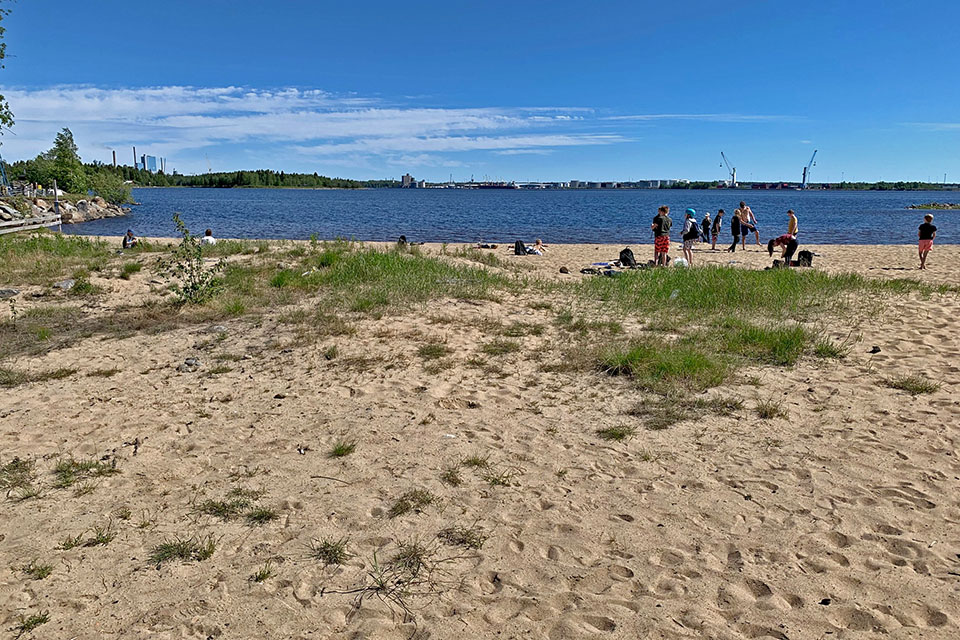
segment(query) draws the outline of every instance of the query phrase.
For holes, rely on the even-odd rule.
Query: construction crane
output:
[[[728,172],[730,176],[729,184],[730,188],[737,188],[736,168],[731,166],[726,157],[723,151],[721,151],[722,162],[721,166],[725,165]]]
[[[817,150],[815,150],[807,166],[803,169],[801,189],[808,189],[808,179],[809,181],[812,166],[816,166],[814,161],[817,154]]]

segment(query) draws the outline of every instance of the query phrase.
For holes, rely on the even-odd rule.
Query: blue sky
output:
[[[812,1],[543,2],[535,0],[463,2],[349,2],[206,0],[153,2],[20,0],[4,23],[9,52],[0,82],[18,121],[3,137],[0,150],[8,161],[32,156],[49,147],[60,127],[72,128],[84,159],[108,161],[114,148],[121,162],[132,163],[131,148],[168,158],[168,167],[187,172],[266,168],[360,178],[397,177],[407,171],[425,179],[484,177],[525,180],[684,178],[721,180],[720,151],[725,151],[743,180],[797,180],[814,149],[819,149],[813,180],[960,179],[960,51],[955,44],[960,2]]]

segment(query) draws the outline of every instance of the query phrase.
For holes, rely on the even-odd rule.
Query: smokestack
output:
[[[115,168],[117,167],[116,152],[115,150],[112,151],[113,163],[113,167]]]
[[[138,161],[137,159],[136,148],[137,147],[133,146],[134,170],[135,168],[136,170]]]

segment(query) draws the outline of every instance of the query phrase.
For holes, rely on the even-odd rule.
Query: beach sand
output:
[[[802,359],[794,368],[751,366],[706,395],[742,399],[745,408],[729,416],[710,415],[650,431],[628,410],[646,395],[625,381],[598,373],[567,373],[544,366],[559,361],[554,314],[525,293],[482,303],[453,299],[350,321],[356,333],[306,341],[273,314],[103,339],[97,335],[39,356],[17,358],[2,365],[33,373],[75,367],[77,374],[0,390],[0,463],[35,458],[42,497],[3,503],[0,540],[0,625],[15,628],[21,615],[49,612],[49,620],[26,638],[612,638],[946,639],[960,636],[960,462],[957,457],[960,411],[954,393],[960,374],[956,292],[928,297],[907,294],[884,301],[883,312],[823,327],[835,340],[855,340],[845,360]],[[960,246],[936,246],[925,272],[918,271],[915,246],[800,246],[816,251],[815,269],[956,285]],[[552,279],[578,279],[581,266],[616,258],[623,245],[555,245],[542,257],[508,255],[505,245],[494,251],[515,273]],[[93,277],[108,293],[86,302],[30,298],[42,288],[23,286],[22,305],[77,304],[94,316],[156,296],[157,276],[146,269],[129,280]],[[279,518],[259,526],[197,513],[204,501],[225,499],[237,487],[261,491],[258,504],[275,509]],[[421,544],[426,565],[405,589],[370,589],[379,565]],[[217,542],[213,557],[199,562],[152,564],[147,558],[157,543],[195,536]],[[70,457],[115,462],[118,472],[64,489],[52,487],[52,467]],[[479,346],[491,340],[483,328],[494,322],[540,324],[543,332],[518,337],[522,351],[477,359]],[[737,254],[697,251],[696,262],[758,268],[770,264],[768,255],[755,246]],[[884,378],[919,372],[942,385],[933,393],[915,396],[880,385]],[[343,566],[326,566],[311,555],[322,540],[348,540]],[[479,550],[447,544],[435,536],[454,526],[488,536]],[[402,493],[428,490],[437,500],[396,518],[388,513]],[[98,526],[115,534],[109,544],[58,548],[68,535],[90,540]],[[597,429],[637,424],[637,435],[619,443],[599,439]],[[753,408],[764,400],[780,401],[788,416],[762,420]],[[33,581],[19,569],[34,558],[53,566],[49,577]],[[450,353],[437,362],[418,356],[418,348],[440,340]],[[440,477],[470,456],[487,467],[459,466],[459,487]],[[356,442],[355,452],[337,459],[327,454],[339,439]],[[638,260],[652,258],[652,247],[632,246]],[[198,371],[177,370],[190,357],[200,358]],[[260,583],[249,578],[265,565],[273,574]]]

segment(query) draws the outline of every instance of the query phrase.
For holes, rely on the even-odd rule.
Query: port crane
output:
[[[725,166],[730,176],[729,184],[730,188],[737,188],[736,168],[731,166],[725,154],[721,151],[722,162],[721,166]]]
[[[801,189],[808,189],[808,179],[809,181],[812,166],[816,166],[814,161],[817,154],[817,150],[815,150],[807,166],[803,169]]]

